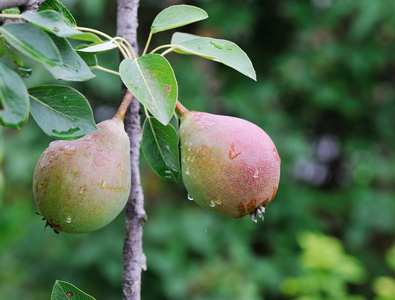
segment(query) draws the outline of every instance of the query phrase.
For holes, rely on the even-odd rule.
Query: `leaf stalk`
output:
[[[181,117],[185,114],[189,112],[190,111],[186,108],[177,100],[175,109],[178,115]]]
[[[117,112],[113,118],[114,119],[118,120],[123,121],[124,118],[127,110],[134,96],[128,89],[121,103]]]

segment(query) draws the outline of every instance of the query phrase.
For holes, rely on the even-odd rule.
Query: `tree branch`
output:
[[[0,3],[0,11],[1,11],[8,8],[17,7],[21,7],[23,11],[23,12],[30,11],[37,11],[39,5],[43,2],[45,2],[45,0],[2,0]]]
[[[14,7],[19,7],[25,5],[30,1],[28,0],[4,0],[0,2],[0,11],[2,11],[2,10]]]
[[[47,0],[1,0],[0,5],[0,11],[2,11],[5,9],[15,7],[19,7],[21,13],[28,12],[35,12],[37,11],[40,4],[46,1]],[[9,23],[18,22],[24,22],[24,20],[22,19],[15,18],[11,19],[7,18],[0,18],[0,25]]]
[[[21,12],[35,12],[37,11],[40,4],[46,1],[47,0],[28,0],[26,4],[21,7]]]
[[[142,139],[140,121],[140,105],[137,100],[133,100],[129,108],[125,117],[125,127],[130,139],[131,153],[131,170],[132,184],[130,196],[126,208],[126,215],[125,234],[123,254],[124,258],[123,277],[123,300],[139,300],[141,292],[141,271],[146,269],[146,258],[144,254],[142,245],[143,225],[146,220],[146,214],[144,208],[144,197],[141,185],[140,177],[139,160],[140,143]],[[130,43],[136,56],[138,52],[137,37],[137,30],[138,24],[137,13],[139,4],[139,0],[118,0],[117,21],[117,35],[122,36]],[[122,95],[126,95],[126,89],[123,85]]]

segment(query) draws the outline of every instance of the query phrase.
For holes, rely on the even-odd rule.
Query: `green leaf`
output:
[[[89,68],[94,68],[99,65],[98,64],[98,63],[96,55],[94,53],[82,52],[77,52],[77,53],[84,61]]]
[[[45,10],[45,11],[34,13],[28,12],[22,14],[22,17],[29,22],[37,26],[58,36],[62,37],[66,37],[83,33],[69,26],[64,20],[61,14],[51,10]]]
[[[81,32],[80,34],[68,36],[68,38],[84,41],[97,43],[101,43],[103,42],[96,34],[89,32]]]
[[[14,128],[18,128],[22,126],[27,121],[29,113],[29,102],[27,90],[21,78],[15,72],[8,68],[4,65],[0,63],[0,124],[4,126]]]
[[[90,69],[97,67],[95,66],[98,66],[98,62],[97,58],[96,53],[90,52],[81,52],[77,50],[85,48],[88,46],[85,44],[80,44],[74,49],[76,50],[78,55],[83,59]]]
[[[171,43],[177,46],[175,52],[183,54],[190,54],[199,56],[220,62],[238,71],[251,79],[256,80],[256,74],[253,66],[247,54],[238,46],[234,43],[226,40],[204,37],[197,37],[193,38],[189,35],[177,33],[177,35],[173,36]],[[175,42],[182,41],[179,43]]]
[[[96,53],[108,51],[110,50],[118,47],[116,44],[111,41],[107,41],[109,42],[106,42],[94,45],[84,48],[78,50],[78,51],[83,52],[89,52]]]
[[[177,133],[174,127],[170,124],[165,126],[156,119],[151,117],[150,117],[145,120],[143,127],[142,148],[144,156],[154,172],[159,176],[167,180],[173,181],[177,181],[180,173],[178,140]]]
[[[199,36],[192,34],[179,32],[175,32],[172,36],[171,40],[171,44],[173,45],[177,45],[187,41],[192,40],[196,38],[199,38]]]
[[[120,65],[120,73],[122,81],[137,98],[163,125],[167,125],[173,114],[178,94],[178,87],[174,73],[169,63],[165,58],[158,54],[148,54],[136,59],[127,59],[122,61]]]
[[[88,66],[82,58],[76,53],[67,40],[67,39],[50,34],[53,41],[57,47],[60,53],[62,61],[62,65],[56,66],[45,66],[54,76],[57,79],[61,79],[71,81],[82,81],[90,79],[95,77]]]
[[[8,51],[8,49],[4,44],[2,41],[2,39],[0,39],[0,58],[4,56]]]
[[[25,55],[48,66],[58,66],[62,64],[60,54],[54,43],[46,33],[33,25],[26,23],[10,23],[12,24],[7,24],[0,27],[0,32],[10,45],[11,45],[20,52]]]
[[[14,51],[10,50],[12,51],[9,51],[9,55],[11,59],[15,65],[15,66],[20,67],[24,66],[23,65],[23,60],[21,56],[18,52]]]
[[[7,14],[20,14],[20,9],[17,7],[13,7],[11,8],[10,8],[2,10],[2,12],[0,13]]]
[[[91,108],[88,102],[82,94],[76,90],[67,86],[47,85],[33,87],[28,90],[30,98],[31,108],[31,113],[36,122],[47,135],[57,139],[75,139],[83,136],[97,130],[93,117]]]
[[[387,252],[385,256],[388,266],[390,266],[392,270],[394,270],[395,272],[395,243]]]
[[[71,300],[69,299],[76,300],[95,300],[93,297],[87,294],[68,282],[62,281],[57,280],[54,285],[53,288],[51,296],[51,300]]]
[[[48,10],[52,10],[57,12],[62,15],[64,20],[70,27],[74,27],[76,26],[76,22],[74,18],[68,9],[60,2],[56,0],[47,0],[40,5],[38,10],[39,12]]]
[[[202,9],[194,6],[186,5],[175,5],[167,8],[163,10],[157,15],[152,24],[151,28],[151,32],[155,33],[186,25],[195,22],[205,19],[208,17],[207,13]]]
[[[15,51],[11,48],[8,53],[18,72],[21,78],[26,78],[30,77],[31,73],[32,73],[32,69],[28,67],[25,67],[24,64],[23,60],[19,53]]]

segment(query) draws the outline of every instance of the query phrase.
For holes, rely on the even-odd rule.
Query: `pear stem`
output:
[[[186,108],[177,100],[175,109],[178,115],[181,117],[185,114],[189,112],[190,111]]]
[[[118,120],[123,121],[127,110],[134,96],[128,89],[121,103],[117,112],[113,118]]]

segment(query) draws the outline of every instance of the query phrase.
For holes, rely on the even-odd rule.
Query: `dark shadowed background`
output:
[[[179,85],[179,100],[189,109],[244,118],[262,127],[272,138],[282,159],[281,180],[277,196],[266,210],[265,221],[255,224],[247,217],[241,220],[226,219],[206,212],[189,200],[181,180],[178,184],[166,182],[153,174],[142,157],[141,168],[148,220],[145,226],[144,243],[148,269],[143,275],[142,299],[238,300],[285,299],[322,300],[365,299],[384,300],[395,299],[395,89],[395,2],[391,0],[237,0],[163,1],[141,0],[139,19],[140,51],[144,46],[151,23],[158,12],[169,5],[182,3],[200,6],[210,15],[207,20],[177,30],[230,40],[238,44],[250,57],[257,72],[258,82],[254,81],[225,66],[199,58],[170,53],[166,57],[173,66]],[[90,234],[72,235],[44,230],[44,222],[37,216],[31,188],[33,170],[40,155],[50,141],[31,119],[21,130],[3,130],[5,190],[0,203],[0,299],[49,299],[55,279],[69,281],[97,299],[121,299],[122,254],[124,227],[124,213],[106,228]],[[73,85],[89,99],[98,122],[113,115],[120,101],[120,80],[116,76],[95,70],[96,79]],[[80,25],[99,29],[111,35],[116,33],[116,0],[63,0]],[[34,71],[26,81],[28,86],[55,82],[48,72],[26,59]],[[115,50],[99,57],[99,64],[117,71],[119,60]],[[172,31],[155,34],[151,46],[170,43]]]

